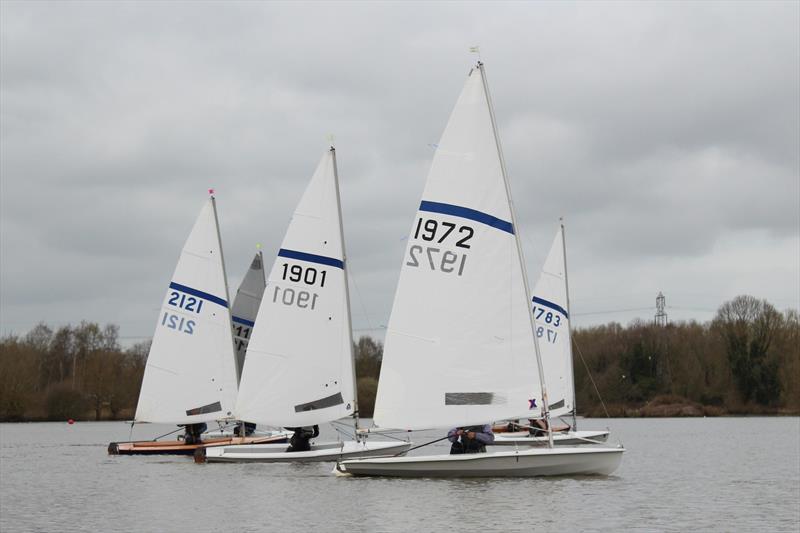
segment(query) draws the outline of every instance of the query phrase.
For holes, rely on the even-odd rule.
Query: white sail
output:
[[[541,394],[528,296],[501,160],[481,68],[472,69],[437,148],[419,208],[411,228],[387,332],[375,412],[375,423],[382,428],[418,429],[448,426],[461,426],[540,414]]]
[[[566,263],[562,229],[560,226],[534,289],[533,306],[536,329],[548,393],[550,414],[555,417],[571,413],[574,408],[574,389],[568,304],[566,272]]]
[[[255,255],[247,272],[238,289],[232,305],[232,324],[235,347],[238,376],[241,376],[247,347],[266,285],[263,263],[263,254],[259,251]]]
[[[279,252],[269,276],[267,286],[248,347],[235,411],[238,419],[270,425],[291,427],[312,425],[352,415],[355,409],[355,397],[351,333],[335,161],[335,153],[332,148],[322,158],[294,214]]]
[[[237,383],[227,286],[214,197],[212,196],[203,207],[184,246],[161,307],[146,366],[135,417],[136,422],[195,423],[226,418],[232,414],[237,392]]]

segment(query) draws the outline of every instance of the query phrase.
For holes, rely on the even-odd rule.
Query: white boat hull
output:
[[[284,436],[289,439],[293,434],[291,431],[257,430],[248,436],[255,437],[271,437]],[[233,429],[226,429],[222,430],[214,430],[205,432],[202,436],[205,438],[229,438],[235,436]]]
[[[555,445],[564,446],[573,446],[587,444],[595,444],[608,441],[609,431],[601,430],[603,431],[580,431],[560,433],[553,433],[553,441]],[[532,436],[527,432],[516,432],[512,433],[495,433],[494,446],[547,445],[549,439],[545,436]]]
[[[584,475],[609,475],[617,469],[620,463],[624,448],[559,447],[561,448],[529,448],[522,450],[475,454],[372,458],[340,461],[335,468],[338,474],[358,476],[419,477],[518,477]]]
[[[381,441],[363,442],[350,441],[344,442],[315,443],[311,445],[311,450],[302,452],[287,452],[287,444],[221,446],[204,450],[205,462],[311,462],[338,461],[344,459],[398,454],[405,451],[410,447],[411,443],[399,441],[393,442]],[[196,457],[196,462],[204,462],[202,458]]]

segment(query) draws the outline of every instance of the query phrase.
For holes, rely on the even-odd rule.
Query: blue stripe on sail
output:
[[[232,321],[246,326],[253,327],[254,327],[254,322],[240,317],[232,316]]]
[[[342,260],[329,257],[306,253],[292,250],[280,249],[277,256],[309,262],[331,266],[344,269],[344,264]]]
[[[183,285],[171,281],[169,288],[207,300],[227,308],[228,306],[226,300],[202,291]]]
[[[534,304],[538,304],[544,307],[547,307],[560,313],[568,319],[570,318],[566,310],[562,307],[556,304],[538,297],[534,296],[532,300]]]
[[[514,234],[513,224],[483,212],[468,208],[444,203],[425,201],[423,199],[418,210],[449,215],[472,220],[501,230],[509,233]]]

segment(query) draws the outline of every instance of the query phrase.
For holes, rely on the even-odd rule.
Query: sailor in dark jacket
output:
[[[490,424],[479,426],[473,426],[461,428],[453,428],[448,433],[448,438],[452,444],[450,454],[477,453],[484,453],[486,450],[486,445],[494,443],[494,436]]]
[[[201,436],[207,429],[207,423],[198,423],[196,424],[187,424],[183,425],[184,429],[184,444],[200,444],[202,441]]]
[[[293,432],[287,452],[291,452],[310,451],[310,439],[319,436],[319,426],[315,425],[312,427],[290,427],[284,428]]]

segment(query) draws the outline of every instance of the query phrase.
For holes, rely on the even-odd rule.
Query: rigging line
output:
[[[330,424],[338,434],[343,435],[356,441],[356,437],[354,432],[352,433],[349,431],[344,429],[345,427],[349,428],[349,426],[344,424],[334,421]]]
[[[572,341],[579,354],[581,360],[587,372],[587,374],[602,405],[606,418],[610,418],[608,411],[597,386],[593,378],[590,370],[582,354],[582,352],[576,340],[573,335]]]
[[[532,250],[544,250],[547,248],[543,247],[539,248],[527,232],[526,233],[520,232],[521,235],[525,240]],[[527,264],[526,267],[527,269]]]
[[[679,310],[692,311],[701,312],[716,313],[716,310],[701,308],[688,307],[674,306],[668,305],[666,309]]]
[[[414,430],[398,429],[383,429],[375,427],[370,428],[363,428],[359,431],[370,433],[373,433],[379,435],[387,435],[387,436],[391,433],[413,433]]]
[[[643,307],[641,308],[632,308],[622,309],[608,310],[588,312],[572,313],[573,316],[584,316],[588,315],[609,314],[626,312],[639,311],[645,311],[652,310],[652,307]]]
[[[178,432],[184,429],[183,427],[179,427],[179,428],[175,430],[160,436],[153,438],[152,441],[156,441],[161,438],[165,437]]]
[[[408,442],[408,438],[402,438],[396,437],[388,433],[384,433],[382,432],[380,433],[376,432],[375,434],[390,438],[399,441],[404,442]],[[407,433],[406,431],[403,432]]]
[[[403,455],[413,450],[427,446],[441,441],[449,438],[450,437],[446,435],[446,436],[426,443],[416,446],[410,448],[394,455],[393,457],[397,457],[401,455]]]
[[[597,440],[584,437],[581,437],[577,435],[575,435],[571,438],[573,438],[590,443],[595,444],[604,444],[604,442],[602,441]]]
[[[361,295],[361,292],[355,280],[355,277],[352,273],[352,267],[348,262],[348,271],[349,277],[352,282],[356,292],[361,308],[370,331],[380,328],[373,328],[368,314]]]

